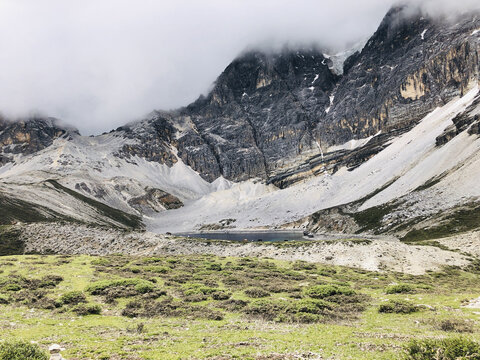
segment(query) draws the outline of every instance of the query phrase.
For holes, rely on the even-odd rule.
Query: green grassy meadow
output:
[[[0,338],[6,341],[17,339],[37,342],[44,349],[54,342],[66,348],[62,355],[68,359],[263,359],[402,359],[406,344],[413,339],[463,337],[480,341],[480,309],[462,307],[468,300],[480,297],[480,272],[474,267],[467,269],[446,268],[440,272],[417,276],[395,273],[376,273],[356,269],[299,262],[289,262],[251,258],[221,258],[213,256],[131,257],[122,255],[105,257],[24,255],[0,257]]]

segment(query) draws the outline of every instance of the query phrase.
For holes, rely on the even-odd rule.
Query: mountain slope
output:
[[[411,14],[407,7],[395,7],[388,13],[375,33],[361,50],[346,59],[342,75],[331,57],[319,49],[284,49],[278,52],[248,51],[233,61],[218,78],[211,92],[184,108],[169,112],[154,111],[144,120],[126,125],[101,136],[85,137],[53,120],[38,117],[20,122],[0,122],[0,191],[12,201],[31,204],[47,217],[120,226],[117,218],[142,217],[148,228],[157,231],[177,231],[234,226],[239,228],[301,226],[317,231],[354,232],[358,231],[395,232],[407,237],[406,223],[417,232],[429,226],[429,221],[467,205],[475,210],[480,191],[475,183],[478,145],[480,101],[478,94],[479,74],[480,17],[467,16],[454,23]],[[122,213],[102,212],[97,202]]]

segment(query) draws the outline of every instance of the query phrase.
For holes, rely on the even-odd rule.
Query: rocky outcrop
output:
[[[436,140],[436,145],[440,146],[444,145],[455,137],[463,131],[467,130],[470,135],[480,135],[480,94],[471,105],[462,113],[458,115],[452,120],[453,124],[446,128],[442,135],[438,136]]]
[[[273,184],[280,188],[285,188],[295,183],[313,176],[317,176],[324,173],[333,174],[337,172],[341,167],[346,167],[348,171],[352,171],[387,147],[392,139],[410,130],[413,126],[409,126],[394,130],[387,133],[375,135],[362,146],[352,149],[342,149],[336,150],[322,154],[315,155],[302,162],[294,164],[277,172],[271,176],[268,182]]]
[[[146,189],[146,193],[144,195],[129,199],[128,204],[142,214],[147,214],[153,212],[159,212],[164,210],[177,209],[183,206],[183,203],[176,197],[168,193],[158,189],[150,188],[151,189]]]
[[[335,85],[337,78],[328,68],[328,61],[319,50],[313,49],[291,51],[286,49],[278,54],[268,54],[256,51],[246,53],[230,64],[218,79],[212,92],[206,97],[201,97],[193,104],[179,111],[179,115],[184,122],[188,121],[191,125],[189,129],[180,134],[178,141],[179,154],[183,161],[202,174],[210,181],[222,174],[226,179],[243,180],[254,177],[267,179],[271,170],[300,155],[313,151],[318,152],[318,146],[312,136],[312,131],[319,115],[329,103],[328,95]]]
[[[427,18],[420,15],[407,15],[412,12],[407,7],[395,7],[387,14],[377,31],[367,43],[361,52],[348,59],[345,65],[345,74],[340,81],[334,93],[335,99],[328,114],[317,126],[317,136],[328,143],[343,143],[353,138],[362,138],[374,135],[378,132],[401,128],[410,123],[416,122],[438,106],[442,105],[457,95],[461,95],[479,80],[479,37],[472,32],[480,26],[480,20],[469,17],[455,23]]]
[[[147,160],[171,166],[178,161],[172,150],[172,143],[174,140],[175,129],[171,124],[171,120],[167,119],[168,114],[163,114],[159,112],[153,112],[148,119],[139,123],[123,126],[111,132],[116,133],[126,139],[127,143],[116,153],[117,156],[127,158],[134,156],[138,156]]]
[[[73,134],[78,134],[78,130],[61,125],[58,120],[51,118],[33,117],[31,118],[12,122],[0,118],[0,148],[3,154],[0,158],[0,163],[6,162],[15,154],[30,154],[41,150],[51,145],[56,138],[63,137],[67,137]]]

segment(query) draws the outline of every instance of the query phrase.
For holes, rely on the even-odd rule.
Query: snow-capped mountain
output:
[[[87,137],[53,119],[34,118],[11,122],[0,118],[0,199],[2,223],[17,221],[76,221],[128,228],[144,226],[159,232],[230,227],[247,228],[293,226],[319,231],[361,232],[365,231],[384,232],[393,231],[404,236],[423,235],[423,229],[443,224],[437,231],[455,231],[454,221],[465,212],[476,213],[480,194],[478,165],[480,97],[479,90],[480,16],[467,15],[455,22],[413,15],[403,7],[395,7],[387,14],[376,32],[361,49],[345,59],[343,55],[330,56],[320,49],[284,49],[276,53],[249,51],[234,60],[218,78],[211,92],[184,108],[168,112],[154,111],[144,120],[126,125],[101,136]],[[344,60],[343,71],[339,71],[339,62]]]

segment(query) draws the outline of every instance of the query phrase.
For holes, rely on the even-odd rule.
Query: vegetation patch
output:
[[[24,341],[8,341],[10,342],[0,343],[0,360],[48,360],[48,356],[38,345],[34,344]]]
[[[473,321],[469,321],[461,318],[449,318],[447,319],[437,320],[433,322],[434,328],[438,330],[446,332],[467,333],[474,333],[474,326]]]
[[[100,305],[96,304],[80,304],[73,309],[73,312],[80,316],[93,315],[97,315],[101,314],[102,309]]]
[[[410,302],[401,300],[391,300],[384,303],[379,306],[378,311],[380,313],[386,313],[405,314],[409,314],[417,312],[422,308]]]
[[[311,287],[306,290],[306,295],[312,298],[318,299],[322,299],[330,297],[337,295],[343,295],[350,296],[355,294],[354,290],[345,286],[332,285],[319,285]]]
[[[435,339],[413,340],[406,346],[406,360],[480,360],[480,344],[470,339],[458,337],[459,338]]]
[[[66,350],[61,354],[68,359],[160,359],[164,360],[193,359],[260,359],[329,358],[369,360],[401,359],[408,341],[421,335],[427,338],[439,338],[446,335],[465,333],[474,339],[478,338],[477,316],[472,309],[462,307],[463,300],[476,298],[480,292],[480,272],[451,267],[418,276],[385,271],[381,273],[358,269],[301,262],[288,262],[269,259],[220,257],[205,255],[143,257],[115,255],[105,257],[40,255],[20,255],[0,258],[0,343],[20,339],[38,341],[44,348],[52,343],[65,344]],[[414,288],[414,294],[396,289],[391,295],[385,292],[393,284]],[[265,297],[255,297],[260,290]],[[166,271],[151,271],[159,267]],[[432,311],[417,311],[432,307]]]
[[[80,303],[84,303],[87,302],[86,297],[84,293],[80,291],[73,291],[63,294],[59,299],[59,303],[62,304],[72,305],[76,305]]]
[[[353,213],[352,215],[355,221],[361,228],[356,233],[361,233],[369,231],[374,231],[375,233],[379,233],[379,230],[382,226],[382,222],[384,217],[392,212],[397,206],[390,204],[385,204],[383,205],[375,206],[362,211]]]
[[[442,215],[436,222],[436,225],[426,228],[410,230],[407,234],[403,236],[402,240],[406,242],[431,240],[450,236],[457,233],[465,232],[477,229],[480,227],[480,205],[476,203],[472,203],[464,206],[461,208],[446,216]]]
[[[248,297],[253,298],[262,298],[270,296],[270,294],[268,291],[261,288],[250,288],[245,290],[245,293]]]
[[[394,284],[386,287],[385,292],[387,294],[395,294],[414,293],[415,291],[415,287],[409,284]]]
[[[71,219],[52,210],[45,207],[32,203],[0,194],[0,225],[10,225],[18,221],[27,223],[38,222],[43,222],[63,220],[71,220]]]
[[[23,241],[21,241],[20,237],[21,233],[20,230],[10,226],[4,226],[0,225],[0,256],[19,255],[24,253],[24,245]],[[0,207],[2,206],[0,203]]]

